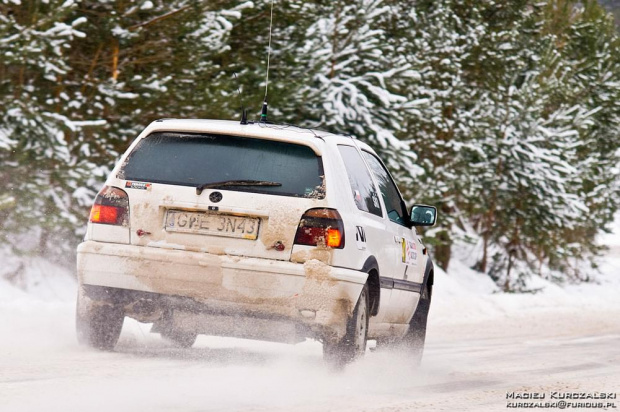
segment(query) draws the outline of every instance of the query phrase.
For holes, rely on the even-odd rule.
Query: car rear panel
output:
[[[174,250],[90,241],[85,241],[78,246],[78,276],[80,284],[132,291],[140,291],[157,294],[167,298],[183,297],[204,305],[204,309],[211,313],[225,316],[228,323],[235,323],[246,318],[260,318],[309,325],[321,338],[340,339],[344,335],[346,322],[366,281],[366,273],[340,268],[335,268],[315,260],[302,264],[266,259],[220,255],[182,250]],[[137,301],[123,303],[126,314],[144,321],[152,321],[160,318],[163,312],[170,310],[165,300],[159,303]],[[211,329],[203,329],[201,333],[221,333]],[[137,308],[144,304],[153,306],[149,311],[147,307]]]
[[[139,246],[198,251],[219,255],[245,256],[281,260],[289,260],[296,231],[302,215],[308,209],[322,203],[322,200],[221,190],[206,189],[200,196],[196,194],[195,188],[153,183],[147,190],[127,188],[130,207],[130,243]],[[210,200],[210,195],[216,192],[220,193],[214,199],[222,198],[216,203]],[[283,245],[283,250],[277,247],[279,244]]]

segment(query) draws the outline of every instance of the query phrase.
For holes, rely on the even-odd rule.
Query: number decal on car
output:
[[[361,226],[356,226],[356,240],[357,248],[360,250],[365,250],[366,248],[366,235],[363,227]]]

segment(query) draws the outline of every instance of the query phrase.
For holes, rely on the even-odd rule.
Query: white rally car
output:
[[[113,349],[119,337],[125,316],[153,324],[153,331],[181,346],[192,346],[198,334],[217,335],[295,343],[310,337],[322,341],[326,360],[343,365],[364,353],[368,339],[376,339],[379,344],[400,344],[411,348],[411,357],[421,359],[433,282],[433,264],[414,227],[435,224],[436,208],[417,204],[408,211],[396,185],[381,160],[369,146],[354,139],[321,131],[262,123],[241,124],[231,121],[165,119],[151,123],[128,148],[94,201],[84,242],[79,245],[77,262],[79,282],[76,328],[80,342],[101,349]]]

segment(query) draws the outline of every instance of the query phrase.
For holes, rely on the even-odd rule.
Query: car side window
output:
[[[382,217],[383,215],[381,208],[377,191],[367,167],[356,148],[351,146],[339,145],[338,147],[345,165],[347,172],[354,200],[358,209]]]
[[[395,184],[388,171],[378,158],[368,152],[362,151],[363,155],[378,183],[380,191],[384,201],[388,214],[389,219],[394,222],[407,227],[407,213],[405,205]]]

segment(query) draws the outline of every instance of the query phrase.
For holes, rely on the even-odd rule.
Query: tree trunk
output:
[[[113,39],[112,48],[112,65],[111,72],[112,78],[115,82],[116,81],[118,77],[118,70],[119,48],[119,43],[117,39]]]
[[[440,242],[435,248],[434,258],[439,267],[440,267],[447,272],[451,256],[451,251],[452,241],[448,231],[442,231],[438,233],[436,237]]]
[[[85,92],[86,91],[87,83],[92,77],[94,70],[97,65],[98,60],[104,44],[102,43],[101,42],[96,51],[88,71],[85,77],[80,91],[83,96]]]
[[[514,254],[511,250],[511,252],[509,252],[508,261],[507,271],[503,289],[504,289],[504,292],[508,292],[511,290],[510,287],[510,275],[513,264],[514,258]]]

